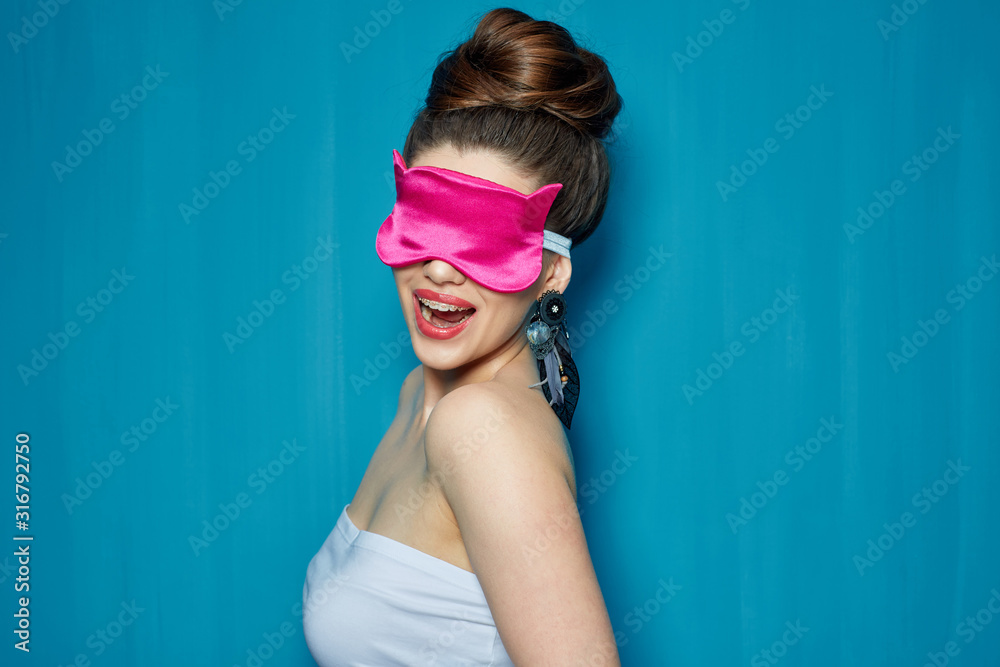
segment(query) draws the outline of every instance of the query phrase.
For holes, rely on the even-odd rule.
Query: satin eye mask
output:
[[[527,195],[497,183],[448,169],[426,166],[407,168],[400,154],[393,150],[397,197],[393,210],[379,228],[376,239],[376,251],[381,261],[388,266],[397,267],[431,259],[443,260],[474,281],[495,292],[516,292],[526,289],[538,278],[542,267],[542,250],[548,249],[568,258],[572,240],[544,229],[546,216],[562,184],[548,184]]]

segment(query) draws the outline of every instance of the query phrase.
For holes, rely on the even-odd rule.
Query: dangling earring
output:
[[[541,388],[550,404],[565,427],[569,429],[579,396],[579,375],[569,349],[569,335],[565,325],[566,301],[557,290],[548,290],[538,298],[535,311],[525,329],[528,342],[538,364],[541,381],[529,386]]]

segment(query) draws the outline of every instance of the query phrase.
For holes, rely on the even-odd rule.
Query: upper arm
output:
[[[429,469],[437,472],[445,495],[456,518],[471,565],[478,576],[506,650],[515,664],[536,665],[619,664],[612,628],[590,556],[576,503],[563,471],[559,442],[555,442],[552,427],[539,413],[537,406],[520,403],[506,388],[484,383],[458,388],[437,403],[429,419],[425,436]]]

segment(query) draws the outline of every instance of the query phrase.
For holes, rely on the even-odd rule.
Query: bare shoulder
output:
[[[567,468],[567,454],[561,445],[565,439],[559,420],[544,399],[503,383],[487,382],[460,387],[438,401],[426,424],[425,445],[428,467],[452,511],[472,568],[479,580],[507,652],[515,664],[586,664],[619,665],[613,632],[590,556]]]
[[[543,466],[571,476],[571,462],[568,458],[568,444],[558,418],[544,400],[529,388],[522,389],[491,381],[466,385],[450,392],[437,403],[428,420],[425,433],[425,442],[429,464],[457,466],[469,465],[473,457],[484,465],[495,465],[501,458],[507,464],[536,467]]]

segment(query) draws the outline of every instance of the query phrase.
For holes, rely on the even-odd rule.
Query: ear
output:
[[[561,293],[565,293],[571,277],[572,271],[572,264],[570,259],[546,249],[544,253],[551,253],[553,258],[546,271],[546,277],[539,291],[539,295],[548,290],[556,290]]]

